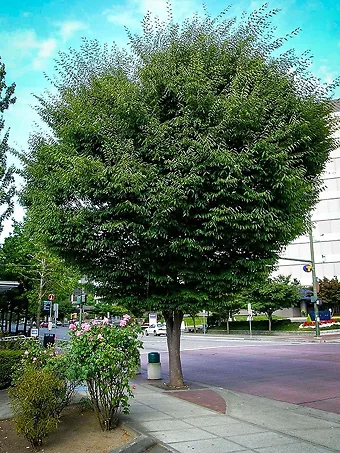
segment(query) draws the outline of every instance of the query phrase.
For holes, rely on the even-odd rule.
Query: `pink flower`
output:
[[[91,330],[91,328],[90,324],[86,323],[82,324],[82,329],[86,332]]]
[[[90,343],[91,342],[93,341],[93,337],[91,335],[89,338]]]
[[[123,318],[125,321],[129,321],[131,318],[132,317],[127,314],[126,313],[123,317]]]
[[[25,355],[29,355],[29,351],[27,349],[24,353]]]
[[[103,339],[104,338],[102,334],[98,334],[97,339]]]
[[[45,350],[42,352],[45,354],[48,352]]]
[[[126,319],[125,321],[124,319],[120,321],[120,325],[121,327],[126,326],[126,322],[127,324]]]
[[[69,329],[73,331],[77,328],[76,327],[75,324],[71,323],[69,326]]]
[[[33,360],[34,363],[37,359],[37,357],[34,357]]]
[[[80,331],[78,331],[74,334],[78,337],[82,335],[82,332]]]
[[[105,324],[109,324],[109,319],[106,317],[104,317],[102,323]]]

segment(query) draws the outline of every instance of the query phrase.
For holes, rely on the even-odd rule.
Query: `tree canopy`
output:
[[[78,264],[88,277],[93,279],[123,303],[143,303],[147,309],[162,309],[167,323],[170,354],[170,383],[181,384],[180,362],[173,363],[171,351],[179,351],[179,332],[184,309],[191,304],[202,306],[209,297],[235,293],[268,273],[284,246],[305,231],[309,210],[316,203],[321,184],[320,174],[333,146],[330,91],[308,73],[308,56],[297,57],[292,50],[280,54],[280,49],[289,37],[276,38],[271,25],[272,17],[278,12],[262,9],[238,20],[222,14],[216,18],[195,16],[179,24],[175,23],[169,9],[169,20],[164,24],[145,17],[141,36],[129,35],[130,51],[101,45],[96,41],[85,41],[80,49],[60,54],[55,75],[50,79],[56,92],[38,96],[40,117],[50,128],[50,136],[36,134],[31,141],[29,151],[23,156],[26,185],[22,198],[33,221],[47,243],[67,259]],[[172,375],[171,370],[177,366],[179,373]]]
[[[326,308],[331,308],[333,314],[335,313],[339,313],[340,309],[340,282],[336,276],[331,279],[324,277],[319,283],[320,287],[319,292],[319,296],[322,302],[322,303],[326,303]]]
[[[9,148],[8,143],[9,132],[8,130],[4,132],[2,138],[0,135],[0,204],[1,208],[0,215],[0,234],[3,228],[3,221],[10,216],[13,211],[13,197],[15,192],[15,188],[13,174],[13,168],[7,168],[7,156]],[[8,109],[10,105],[15,103],[16,99],[14,96],[15,87],[14,83],[8,86],[6,83],[6,72],[4,63],[1,62],[1,56],[0,59],[0,134],[2,134],[5,128],[5,122],[2,114]]]
[[[77,286],[81,274],[62,259],[54,253],[47,249],[30,227],[30,222],[26,220],[22,223],[15,222],[14,226],[14,230],[5,240],[0,249],[1,269],[3,273],[7,273],[11,278],[20,282],[23,293],[24,300],[28,300],[28,313],[39,322],[41,310],[42,301],[47,299],[48,294],[53,293],[56,297],[55,303],[69,299],[69,296]]]
[[[301,297],[300,287],[296,282],[292,282],[289,276],[278,275],[280,276],[270,278],[253,286],[248,294],[249,302],[251,302],[252,310],[257,312],[266,314],[269,326],[269,331],[271,331],[272,317],[275,311],[294,306],[300,301]]]

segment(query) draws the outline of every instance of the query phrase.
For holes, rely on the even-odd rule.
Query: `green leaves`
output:
[[[14,206],[13,201],[13,197],[15,192],[14,177],[13,178],[14,168],[7,168],[7,154],[9,151],[8,141],[9,131],[6,131],[0,141],[0,204],[1,208],[0,219],[0,234],[3,227],[3,221],[9,217],[12,214]],[[6,76],[5,65],[1,61],[1,56],[0,59],[0,134],[2,133],[5,126],[3,115],[4,111],[8,109],[10,105],[16,103],[16,98],[14,97],[15,83],[7,87],[5,77]]]
[[[142,36],[129,35],[131,52],[102,47],[95,41],[85,41],[80,50],[61,55],[53,82],[57,92],[40,99],[39,113],[52,130],[53,137],[34,137],[28,154],[23,156],[26,184],[22,199],[29,208],[30,215],[46,242],[67,260],[80,266],[83,272],[117,300],[151,308],[164,307],[175,309],[197,303],[194,294],[198,294],[200,302],[211,295],[237,292],[267,273],[284,246],[304,231],[307,215],[317,199],[320,188],[320,173],[334,144],[331,138],[332,126],[329,92],[317,84],[306,68],[306,55],[300,58],[294,52],[279,54],[280,47],[287,37],[279,38],[275,36],[271,22],[277,11],[264,8],[237,21],[222,14],[216,18],[195,16],[178,25],[171,20],[164,25],[153,23],[149,15],[145,17]]]

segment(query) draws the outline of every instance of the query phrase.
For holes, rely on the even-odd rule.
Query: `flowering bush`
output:
[[[129,379],[133,377],[138,369],[140,360],[139,349],[143,344],[138,339],[139,327],[132,323],[129,315],[124,315],[120,328],[111,326],[106,318],[102,321],[95,320],[90,323],[84,323],[80,326],[70,325],[70,340],[71,346],[69,355],[74,371],[78,378],[86,382],[93,407],[98,417],[102,430],[110,430],[116,426],[120,411],[127,414],[129,409],[128,402],[129,397],[133,396],[129,384]]]
[[[334,325],[340,325],[340,322],[335,321],[334,319],[329,319],[331,320],[327,320],[319,321],[319,327],[321,328],[330,327]],[[315,321],[307,321],[301,324],[300,324],[299,328],[315,328]]]

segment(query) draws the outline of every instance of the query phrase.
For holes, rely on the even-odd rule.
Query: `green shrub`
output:
[[[24,436],[30,443],[34,449],[41,445],[43,440],[52,430],[56,429],[59,422],[60,408],[65,398],[66,388],[65,382],[58,378],[52,371],[45,369],[36,369],[32,367],[26,369],[14,387],[9,389],[10,400],[14,415],[14,420],[18,434]]]
[[[74,395],[75,389],[81,382],[74,376],[74,372],[69,360],[66,346],[64,353],[61,353],[59,348],[55,346],[47,347],[48,348],[42,346],[39,341],[31,341],[27,344],[27,348],[24,352],[20,363],[13,375],[13,383],[15,384],[20,381],[21,377],[27,370],[32,368],[37,370],[41,370],[45,369],[51,372],[58,378],[65,383],[66,389],[65,399],[60,404],[59,412],[70,403]]]
[[[31,338],[22,338],[18,339],[13,339],[5,341],[0,341],[0,350],[9,350],[7,349],[14,350],[25,350],[30,344],[34,343],[39,342],[39,339]]]
[[[23,352],[22,350],[0,350],[0,387],[1,389],[9,387],[11,383],[13,375],[15,371],[20,365]]]

